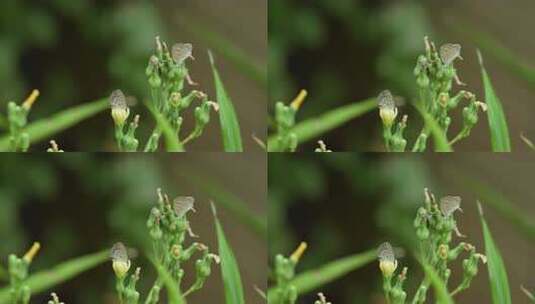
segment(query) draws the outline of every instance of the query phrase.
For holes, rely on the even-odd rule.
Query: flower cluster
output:
[[[298,143],[298,139],[296,134],[292,130],[295,124],[295,117],[299,109],[307,96],[307,92],[302,89],[298,96],[291,102],[289,106],[284,104],[283,102],[277,102],[275,106],[275,120],[276,128],[275,141],[269,144],[268,150],[274,152],[293,152],[296,150]]]
[[[28,115],[33,105],[40,94],[38,90],[33,90],[29,97],[20,105],[19,105],[14,102],[9,102],[7,106],[7,115],[9,126],[10,135],[9,140],[9,152],[25,152],[29,149],[30,143],[29,134],[23,130],[28,121]]]
[[[38,252],[40,248],[40,243],[35,242],[25,255],[21,259],[12,253],[8,258],[8,269],[10,281],[10,303],[19,304],[28,304],[31,296],[31,291],[29,286],[26,281],[31,263]]]
[[[442,131],[447,135],[452,119],[450,115],[452,110],[457,108],[462,100],[468,100],[463,109],[463,126],[457,135],[450,140],[451,145],[469,136],[472,129],[478,121],[479,110],[486,111],[486,104],[476,100],[476,96],[470,92],[462,90],[455,94],[451,91],[453,82],[464,87],[457,74],[454,64],[456,59],[461,59],[461,45],[448,43],[443,45],[437,51],[436,45],[425,37],[425,54],[418,57],[414,72],[418,89],[418,99],[415,104],[418,109],[436,121]],[[408,141],[403,137],[403,132],[407,125],[407,115],[403,116],[396,125],[396,119],[398,115],[398,109],[390,91],[386,90],[379,94],[378,99],[379,113],[383,126],[383,136],[387,151],[393,151],[398,152],[405,151]],[[422,129],[412,148],[413,153],[425,151],[430,129],[426,124]]]
[[[147,222],[147,226],[153,243],[155,263],[162,265],[179,287],[185,274],[182,264],[190,260],[197,251],[200,255],[195,262],[196,280],[182,295],[184,298],[203,287],[205,281],[210,275],[213,262],[219,265],[220,257],[211,253],[206,245],[196,242],[187,247],[185,245],[186,236],[197,237],[192,231],[187,216],[190,211],[194,211],[194,198],[185,196],[177,197],[171,202],[166,194],[164,194],[158,188],[158,200],[156,206],[152,208]],[[140,272],[139,268],[126,280],[131,264],[126,247],[121,243],[116,243],[111,250],[112,266],[117,279],[117,289],[120,302],[128,304],[137,304],[139,300],[139,294],[136,289],[136,283],[139,279]],[[162,279],[157,279],[150,290],[144,303],[155,304],[159,302],[159,297],[162,286]]]
[[[282,254],[278,254],[275,258],[275,279],[276,285],[274,295],[274,304],[292,304],[296,303],[298,295],[297,289],[291,282],[295,275],[295,268],[300,259],[307,247],[306,243],[302,242],[294,252],[288,257],[283,256]],[[273,299],[268,299],[271,304]]]
[[[195,242],[188,247],[185,246],[185,242],[186,236],[193,237],[197,237],[192,231],[187,218],[187,214],[191,211],[195,211],[194,206],[194,198],[186,196],[177,197],[171,203],[167,195],[163,194],[158,188],[158,201],[156,206],[152,208],[147,224],[154,245],[155,255],[158,260],[168,271],[180,287],[184,272],[182,264],[190,260],[194,253],[199,252],[200,256],[195,263],[196,273],[196,281],[183,294],[184,297],[195,291],[201,289],[205,281],[211,273],[211,267],[213,262],[219,263],[220,260],[218,256],[209,252],[209,248],[205,245],[201,243]],[[160,287],[157,281],[153,287],[149,295],[149,299],[155,296]],[[150,303],[156,303],[157,301],[149,302]]]
[[[461,198],[457,196],[445,196],[437,202],[433,194],[425,188],[425,201],[423,206],[418,209],[414,222],[417,237],[420,243],[420,257],[426,264],[430,265],[447,286],[451,274],[450,263],[458,259],[464,251],[466,255],[462,262],[463,276],[460,284],[449,293],[454,295],[468,288],[478,271],[479,262],[486,263],[486,256],[476,252],[475,246],[464,241],[456,245],[452,245],[452,236],[465,237],[459,231],[454,215],[456,211],[460,211]],[[392,246],[388,243],[384,243],[378,248],[379,267],[383,276],[383,289],[388,303],[397,304],[404,304],[408,295],[403,287],[403,283],[406,279],[407,273],[407,267],[403,268],[393,283],[393,279],[398,265]],[[429,281],[424,279],[418,288],[411,303],[425,304],[429,285]]]
[[[218,104],[209,100],[207,95],[200,91],[194,90],[184,93],[185,82],[192,86],[197,84],[191,78],[187,66],[187,59],[194,59],[192,45],[188,43],[177,43],[169,50],[167,44],[156,37],[156,53],[150,57],[146,72],[151,92],[151,103],[147,105],[154,115],[168,122],[183,146],[202,135],[203,130],[210,120],[210,114],[212,110],[218,111]],[[110,97],[111,113],[115,126],[115,137],[120,151],[137,151],[140,142],[135,136],[135,131],[139,123],[139,115],[135,116],[128,125],[128,119],[130,111],[125,95],[119,90],[115,90]],[[183,118],[183,111],[189,108],[195,100],[199,100],[199,104],[194,108],[195,127],[185,138],[181,139],[180,134]],[[157,125],[151,134],[144,147],[144,152],[152,152],[157,151],[162,130]],[[130,126],[125,130],[124,125]]]

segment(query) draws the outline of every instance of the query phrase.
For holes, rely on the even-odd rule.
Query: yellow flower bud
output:
[[[307,243],[305,242],[301,242],[297,249],[294,251],[290,257],[290,260],[295,263],[297,263],[300,259],[307,247]]]
[[[301,90],[296,98],[292,101],[290,105],[293,109],[297,111],[300,108],[304,101],[307,95],[308,94],[306,90]]]
[[[128,272],[131,265],[131,264],[130,260],[123,261],[121,260],[114,260],[112,263],[112,267],[115,273],[118,278],[124,278]]]
[[[381,271],[385,277],[391,277],[395,271],[397,267],[397,260],[380,260],[379,265],[379,267]]]
[[[32,246],[24,256],[23,259],[24,260],[28,263],[32,263],[31,262],[39,250],[40,248],[40,243],[38,242],[34,242]]]

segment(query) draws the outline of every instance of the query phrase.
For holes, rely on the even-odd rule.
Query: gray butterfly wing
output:
[[[440,56],[442,60],[445,65],[450,65],[456,58],[460,57],[461,53],[461,45],[459,44],[453,44],[449,43],[441,46],[439,52],[440,52]]]
[[[121,242],[116,242],[112,247],[110,254],[111,259],[115,261],[119,261],[124,262],[128,261],[128,254],[127,249],[123,243]]]
[[[109,98],[110,104],[112,108],[126,108],[127,106],[126,98],[124,94],[121,90],[114,90],[111,94]]]
[[[191,210],[194,210],[194,198],[190,196],[180,196],[175,198],[173,202],[174,204],[174,209],[177,216],[180,217],[184,216],[188,212]]]
[[[395,256],[394,251],[392,247],[389,242],[384,242],[378,247],[377,251],[377,255],[380,261],[393,261],[395,260]]]
[[[193,48],[192,44],[188,43],[178,43],[173,45],[172,50],[172,56],[175,61],[179,64],[186,60],[188,58],[192,57]]]
[[[444,216],[448,216],[452,215],[455,211],[460,209],[461,199],[461,197],[457,196],[446,196],[442,198],[441,198],[439,203],[440,209]]]
[[[389,90],[384,90],[378,95],[377,99],[379,108],[391,109],[395,107],[395,101],[393,96]]]

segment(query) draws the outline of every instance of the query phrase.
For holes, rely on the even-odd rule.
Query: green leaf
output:
[[[492,148],[493,152],[511,152],[511,147],[509,133],[506,118],[500,101],[494,90],[490,79],[484,67],[482,56],[480,52],[477,52],[481,68],[483,83],[485,94],[485,101],[488,107],[487,113],[488,117]]]
[[[35,143],[45,139],[50,139],[50,137],[67,129],[86,119],[87,119],[108,108],[109,104],[107,99],[103,99],[73,107],[43,119],[38,120],[28,125],[25,130],[29,135],[31,143]],[[9,134],[0,138],[0,151],[5,151],[9,149]]]
[[[165,139],[166,147],[167,152],[184,152],[184,147],[180,142],[177,134],[173,129],[171,125],[163,115],[158,112],[150,105],[146,104],[147,107],[153,116],[157,123],[158,128],[162,131]]]
[[[217,216],[217,215],[214,203],[212,201],[211,205],[215,220],[216,230],[218,241],[218,249],[221,260],[221,271],[223,280],[225,295],[226,304],[245,304],[243,288],[238,264],[229,243],[228,243],[221,224]]]
[[[366,100],[340,107],[323,114],[318,117],[309,119],[297,124],[292,128],[292,132],[296,134],[299,143],[303,143],[314,138],[317,138],[331,130],[341,126],[349,121],[365,114],[369,112],[377,107],[377,103],[375,98],[371,98]],[[276,136],[274,135],[269,137],[268,142],[268,151],[271,151],[270,147],[274,147],[276,142]]]
[[[483,235],[485,246],[485,254],[487,258],[487,267],[489,275],[489,282],[491,289],[492,300],[494,304],[508,304],[512,303],[508,278],[505,266],[499,250],[494,241],[489,228],[484,218],[483,211],[481,204],[478,201],[478,206],[482,225]]]
[[[185,300],[182,296],[179,285],[173,279],[171,275],[157,260],[153,258],[149,258],[151,262],[155,267],[158,273],[159,279],[162,280],[166,288],[169,299],[169,304],[186,304]],[[151,255],[146,255],[149,256]]]
[[[209,177],[195,174],[194,167],[189,170],[182,170],[184,179],[200,189],[201,192],[215,199],[217,205],[222,207],[226,210],[240,222],[247,226],[260,236],[267,239],[267,218],[255,215],[248,207],[248,204],[239,197],[233,193],[228,191],[214,180]]]
[[[439,276],[433,268],[422,259],[417,258],[423,269],[426,276],[429,280],[434,289],[435,293],[436,300],[438,304],[454,304],[453,300],[447,289],[447,287],[443,280]]]
[[[63,283],[75,277],[80,274],[93,268],[109,260],[109,250],[105,250],[73,259],[62,263],[48,270],[38,272],[30,276],[26,281],[34,295],[47,290],[55,286]],[[0,290],[0,304],[7,304],[10,300],[10,287],[6,287]]]
[[[242,143],[239,124],[235,110],[231,100],[228,95],[214,63],[214,58],[211,52],[208,52],[211,64],[216,89],[217,101],[220,107],[219,112],[220,121],[223,143],[226,152],[243,152]]]
[[[297,288],[298,294],[303,294],[319,288],[349,273],[350,272],[365,266],[375,260],[376,260],[376,249],[342,258],[329,263],[316,269],[304,272],[298,275],[289,283],[293,285]],[[268,290],[268,303],[277,303],[275,289]]]
[[[415,107],[423,118],[425,125],[425,129],[430,130],[434,140],[435,150],[437,152],[452,152],[453,150],[446,136],[446,135],[433,117],[419,106],[415,104]]]

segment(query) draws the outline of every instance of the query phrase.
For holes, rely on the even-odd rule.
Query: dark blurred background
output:
[[[140,251],[140,256],[133,261],[133,267],[142,266],[139,288],[143,300],[156,278],[155,271],[142,252],[151,243],[145,223],[150,209],[157,201],[156,190],[159,186],[171,197],[190,194],[196,198],[196,213],[191,213],[189,218],[193,231],[201,237],[197,240],[188,239],[186,243],[200,241],[208,245],[214,253],[218,251],[214,222],[209,203],[212,199],[216,202],[219,217],[239,264],[247,303],[261,303],[265,302],[254,289],[255,285],[265,291],[267,271],[266,264],[267,256],[266,241],[225,208],[219,197],[234,197],[256,216],[265,219],[267,190],[265,155],[255,153],[246,155],[205,153],[174,155],[168,154],[115,156],[100,154],[70,154],[51,156],[4,154],[0,159],[0,265],[5,268],[8,254],[14,253],[21,257],[35,240],[41,242],[42,248],[30,267],[32,273],[49,268],[59,263],[75,257],[109,248],[118,240]],[[64,303],[117,303],[113,271],[110,261],[46,292],[33,296],[32,303],[45,303],[51,291],[56,291]],[[223,303],[224,296],[220,268],[216,266],[207,280],[204,288],[188,297],[190,303]],[[187,263],[184,286],[189,286],[196,275],[192,261]],[[6,277],[0,277],[0,288],[6,285]]]
[[[535,208],[534,204],[535,194],[532,181],[535,170],[535,158],[484,153],[445,155],[432,155],[425,157],[379,154],[336,153],[322,154],[283,154],[271,153],[269,157],[269,210],[269,248],[270,266],[274,256],[279,253],[289,255],[301,241],[307,241],[309,246],[297,268],[297,273],[316,268],[339,258],[375,248],[384,241],[390,241],[393,245],[402,247],[407,254],[399,260],[401,266],[409,266],[407,287],[409,300],[423,277],[420,266],[410,256],[410,251],[416,248],[413,221],[417,208],[423,204],[424,196],[423,191],[426,186],[438,197],[449,195],[461,195],[463,213],[455,214],[459,229],[480,252],[485,252],[476,200],[481,200],[487,222],[504,259],[508,274],[513,303],[529,303],[528,299],[520,290],[520,284],[531,290],[535,288],[533,261],[535,250],[533,235]],[[299,303],[313,303],[317,292],[323,292],[332,303],[362,303],[379,304],[384,303],[382,295],[382,277],[376,261],[299,298]],[[456,296],[456,303],[491,303],[488,274],[485,266],[480,266],[478,275],[474,278],[471,288]],[[531,225],[531,235],[519,227],[520,219],[510,220],[493,205],[503,196],[512,208],[520,212],[524,221]],[[462,277],[461,259],[454,263],[450,285],[456,286]],[[453,243],[457,244],[461,240],[454,237]]]
[[[446,42],[461,43],[463,60],[456,63],[461,80],[468,84],[467,88],[484,100],[480,70],[476,55],[476,48],[481,46],[471,36],[472,32],[478,32],[490,37],[515,55],[512,57],[526,67],[535,68],[535,43],[531,37],[535,22],[531,16],[535,8],[535,2],[528,0],[417,1],[407,0],[271,0],[269,7],[269,96],[270,114],[276,101],[290,102],[301,88],[308,90],[309,96],[298,114],[298,122],[343,105],[373,97],[386,88],[410,101],[414,97],[415,81],[412,73],[418,56],[424,49],[423,38],[426,34],[439,45]],[[520,140],[520,133],[524,132],[529,138],[535,138],[535,128],[531,122],[535,107],[532,101],[535,88],[533,83],[520,78],[513,72],[497,61],[488,50],[482,49],[486,67],[504,107],[514,150],[527,150],[526,145]],[[336,151],[374,151],[383,150],[380,122],[377,111],[372,112],[322,136],[328,146]],[[454,147],[459,151],[490,151],[490,144],[487,117],[480,116],[480,120],[469,138]],[[408,142],[412,144],[422,124],[418,114],[409,106],[404,106],[400,112],[409,114]],[[463,119],[457,111],[451,131],[459,129]],[[301,150],[312,151],[316,145],[315,141],[302,146]]]
[[[0,6],[0,113],[4,113],[7,102],[12,100],[20,103],[35,87],[42,92],[30,115],[30,120],[41,118],[72,106],[109,96],[112,90],[119,88],[140,100],[148,97],[149,93],[145,70],[150,55],[153,51],[155,35],[159,35],[171,45],[176,42],[190,42],[194,44],[194,55],[197,60],[190,62],[189,69],[194,80],[201,85],[196,88],[206,92],[215,100],[215,91],[207,54],[208,49],[213,49],[221,76],[234,103],[240,122],[245,150],[259,149],[251,138],[252,133],[263,139],[265,133],[266,97],[264,84],[253,77],[225,54],[229,53],[265,72],[267,53],[267,1],[230,0],[223,2],[215,0],[160,0],[156,1],[140,0],[46,0],[2,0]],[[113,135],[113,124],[107,111],[54,137],[64,150],[85,151],[114,150]],[[188,148],[192,150],[222,151],[218,118],[214,115],[203,136]],[[154,121],[142,105],[138,105],[131,111],[142,114],[140,133],[144,143],[154,125]],[[193,113],[188,113],[183,131],[190,130],[194,123]],[[48,143],[34,146],[34,150],[44,150]]]

